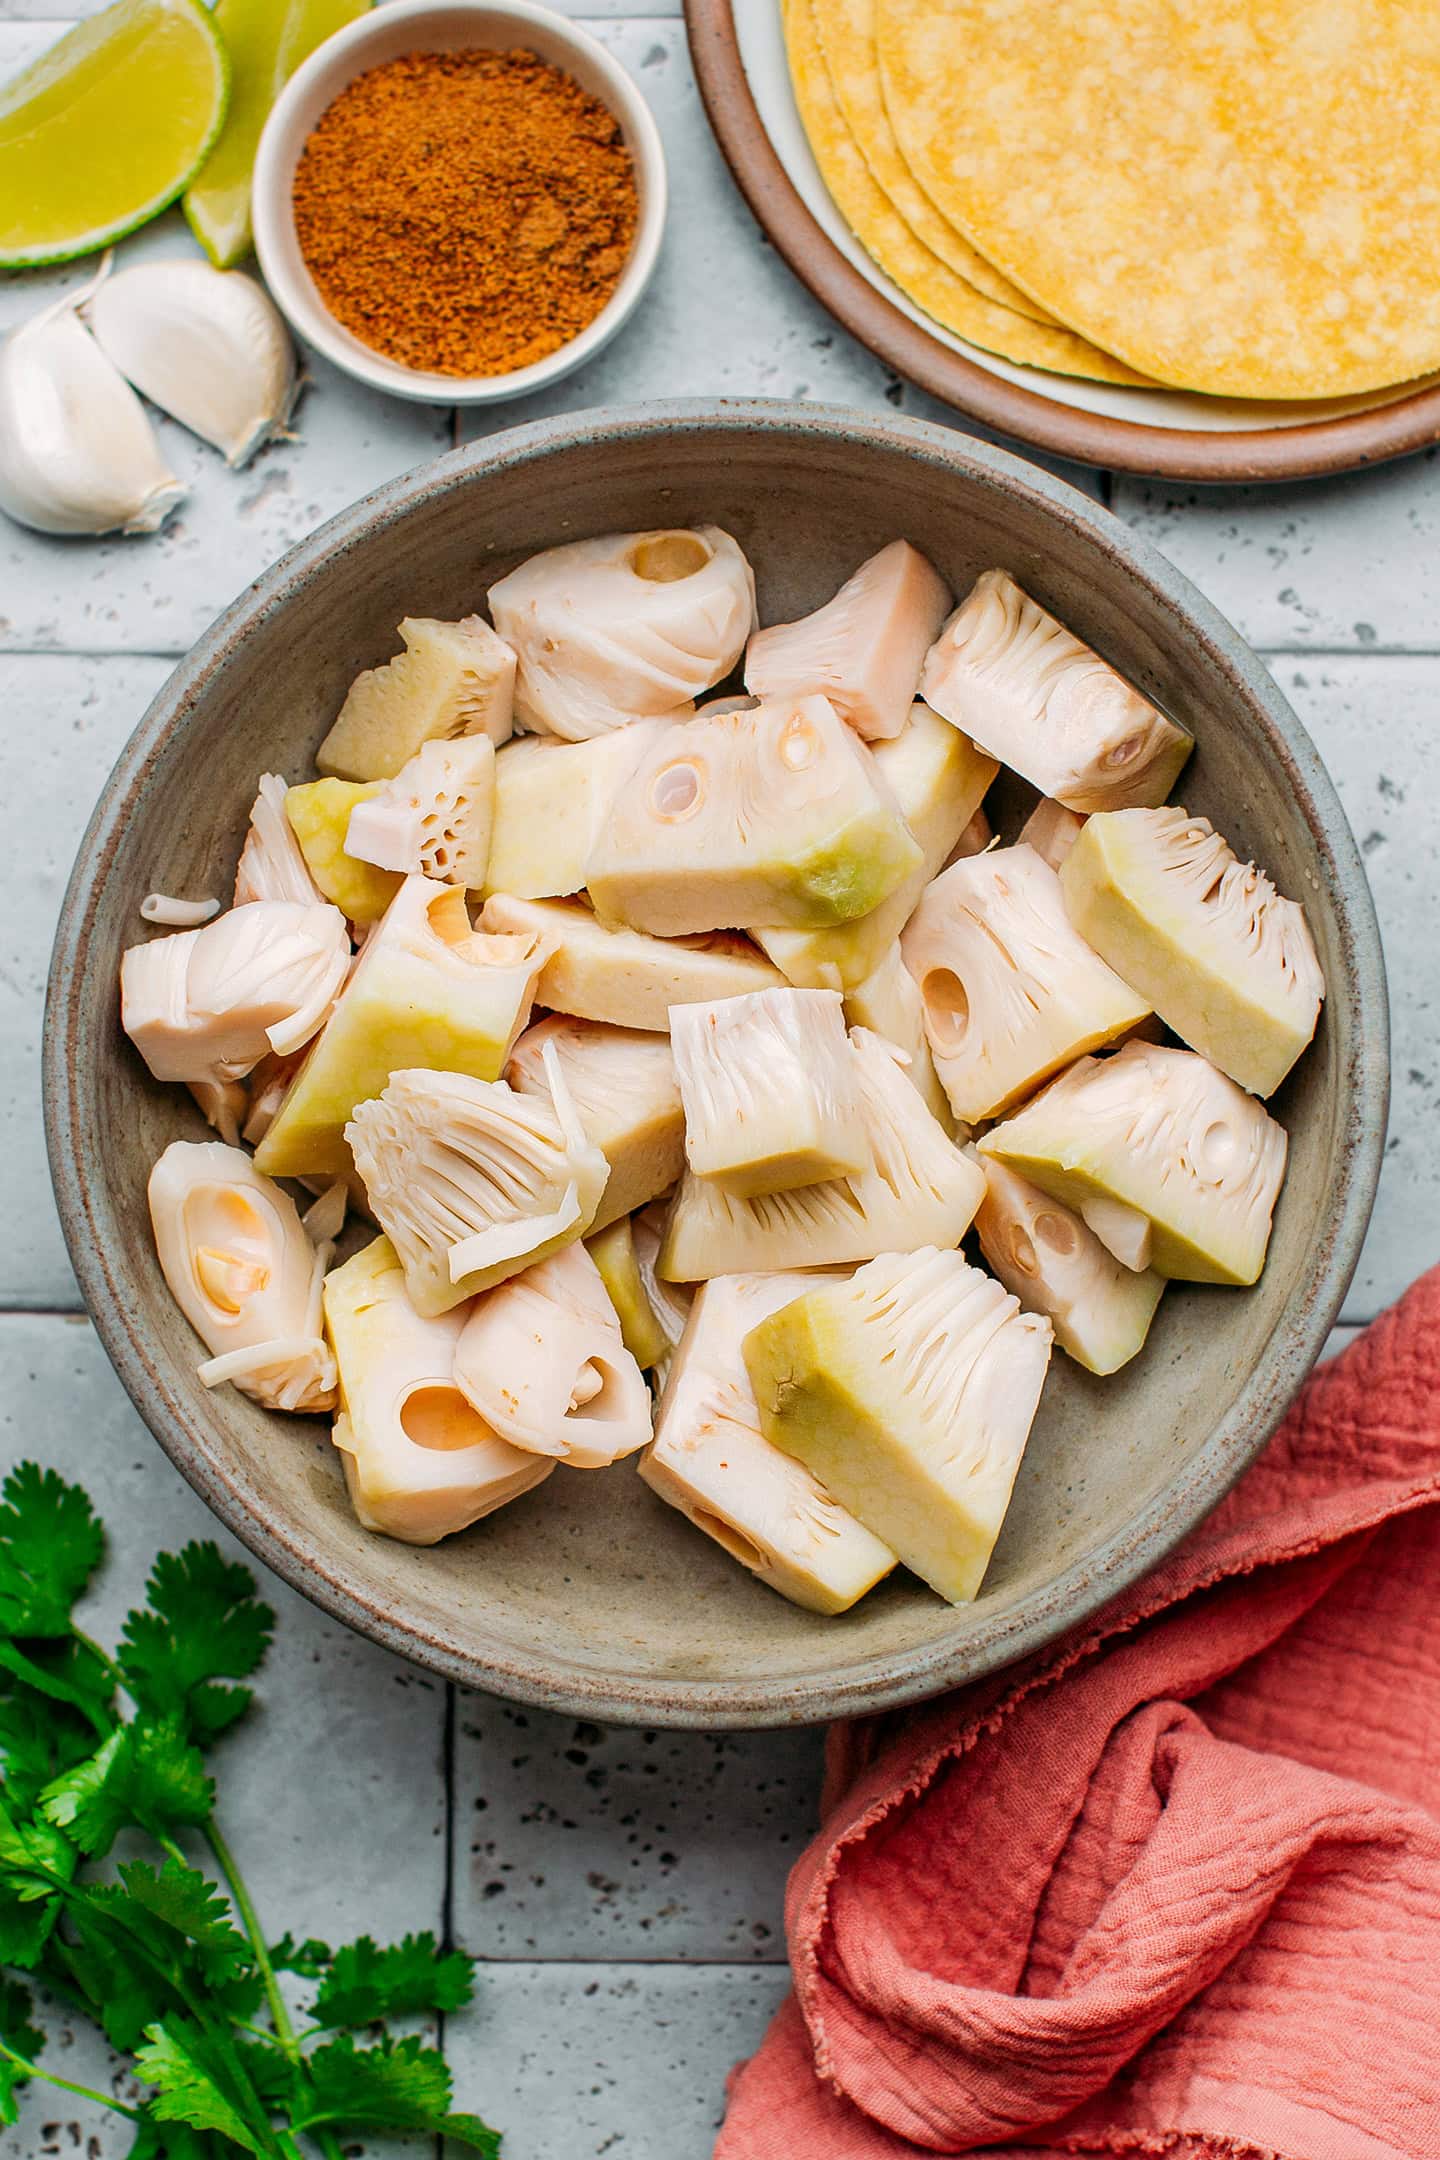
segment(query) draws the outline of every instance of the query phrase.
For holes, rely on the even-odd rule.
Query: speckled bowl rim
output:
[[[89,824],[61,909],[47,993],[43,1086],[47,1142],[60,1220],[81,1290],[104,1347],[131,1399],[172,1461],[221,1522],[286,1582],[355,1631],[450,1681],[601,1722],[701,1729],[786,1726],[878,1711],[931,1696],[1036,1652],[1089,1618],[1160,1560],[1208,1512],[1265,1444],[1324,1346],[1357,1263],[1378,1180],[1388,1107],[1388,1010],[1378,925],[1358,850],[1320,755],[1258,659],[1222,617],[1152,545],[1074,489],[1007,452],[920,421],[778,400],[685,401],[547,418],[462,448],[391,482],[320,527],[249,588],[205,633],[155,698],[118,761]],[[1339,971],[1329,996],[1345,1003],[1354,1023],[1340,1076],[1333,1187],[1305,1272],[1231,1411],[1124,1528],[1005,1615],[985,1624],[982,1605],[968,1613],[963,1636],[785,1682],[625,1681],[570,1670],[558,1679],[541,1654],[474,1655],[378,1606],[338,1570],[323,1544],[268,1514],[263,1490],[240,1491],[213,1456],[209,1433],[179,1398],[129,1280],[121,1241],[102,1234],[109,1211],[104,1151],[87,1144],[84,1080],[100,1034],[114,1029],[114,983],[88,965],[94,905],[162,747],[200,703],[217,668],[302,586],[399,517],[484,470],[519,469],[598,443],[662,441],[684,431],[866,444],[965,476],[1038,507],[1182,617],[1268,733],[1314,841],[1338,911]]]

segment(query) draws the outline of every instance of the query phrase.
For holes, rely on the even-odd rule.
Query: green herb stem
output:
[[[87,1633],[72,1622],[70,1630],[73,1639],[97,1661],[117,1688],[130,1693],[122,1671],[114,1659]]]
[[[205,1838],[223,1876],[253,1953],[256,1968],[260,1975],[278,2043],[292,2060],[299,2060],[299,2049],[291,2019],[277,1980],[256,1910],[240,1869],[213,1815],[203,1825]]]
[[[107,2109],[133,2121],[142,2120],[138,2111],[127,2106],[97,2089],[68,2080],[45,2068],[26,2059],[0,2040],[0,2055],[31,2079],[41,2081],[77,2097],[97,2103]]]

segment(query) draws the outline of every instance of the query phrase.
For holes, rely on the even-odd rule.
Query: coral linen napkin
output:
[[[1440,2153],[1440,1508],[1440,1270],[1433,1271],[1344,1355],[1316,1372],[1270,1447],[1205,1524],[1161,1568],[1111,1605],[1081,1640],[916,1713],[835,1731],[825,1826],[791,1876],[786,1921],[796,1985],[757,2056],[736,2073],[715,2160],[902,2160],[918,2152],[995,2154],[997,2160],[1148,2154],[1186,2160],[1436,2160]]]

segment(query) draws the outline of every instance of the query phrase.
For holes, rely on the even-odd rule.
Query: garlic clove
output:
[[[87,314],[97,342],[121,373],[154,404],[222,452],[231,466],[241,466],[287,424],[299,389],[294,350],[281,317],[259,283],[239,272],[223,272],[196,258],[139,264],[107,278],[87,301]]]
[[[81,321],[69,296],[22,325],[0,347],[0,508],[20,524],[50,534],[150,533],[159,530],[186,494],[165,464],[153,430],[138,397]]]

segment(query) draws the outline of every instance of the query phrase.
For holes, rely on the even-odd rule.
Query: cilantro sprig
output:
[[[205,1753],[244,1716],[275,1625],[248,1572],[206,1541],[158,1558],[113,1657],[76,1625],[75,1607],[104,1556],[104,1529],[84,1489],[27,1462],[0,1485],[0,2126],[18,2120],[18,2094],[35,2079],[102,2104],[135,2125],[128,2160],[340,2159],[343,2138],[368,2131],[438,2134],[493,2160],[501,2140],[478,2116],[453,2110],[451,2074],[440,2051],[388,2023],[458,2010],[473,1992],[473,1961],[422,1932],[393,1945],[269,1942],[216,1815],[216,1787]],[[85,2011],[131,2064],[142,2097],[135,2106],[63,2078],[43,2062],[44,2036],[34,2021],[33,1985]],[[313,1987],[313,1999],[298,2032],[276,1975],[285,1972]],[[123,1832],[127,1855],[148,1841],[150,1852],[97,1875]]]

